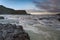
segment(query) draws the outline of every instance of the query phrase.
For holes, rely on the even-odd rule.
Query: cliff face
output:
[[[0,5],[0,14],[10,14],[14,15],[12,14],[23,15],[27,15],[27,12],[24,10],[16,10],[9,8],[3,7],[5,6]]]

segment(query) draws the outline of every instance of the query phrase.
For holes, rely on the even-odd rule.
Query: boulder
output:
[[[30,36],[29,38],[28,32],[27,34],[23,28],[23,26],[19,25],[18,26],[14,24],[1,24],[0,22],[0,40],[30,40]]]

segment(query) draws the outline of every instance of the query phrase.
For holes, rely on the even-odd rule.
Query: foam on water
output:
[[[24,29],[27,30],[31,38],[31,40],[34,40],[34,39],[37,40],[38,39],[38,40],[59,40],[59,37],[60,37],[59,33],[60,33],[60,28],[59,28],[60,27],[59,25],[60,25],[60,22],[56,19],[53,18],[53,20],[51,20],[48,16],[35,16],[35,15],[34,16],[26,16],[26,15],[16,15],[13,17],[13,15],[8,17],[7,19],[10,18],[15,20],[18,21],[19,23],[17,24],[22,25]],[[44,18],[44,17],[48,17],[49,18],[49,20],[46,19],[43,19],[43,20],[39,20],[39,18]],[[57,26],[58,28],[56,28]],[[15,19],[14,18],[15,18]],[[17,20],[16,19],[17,19]],[[11,20],[12,21],[12,20]],[[32,31],[32,32],[31,31]]]

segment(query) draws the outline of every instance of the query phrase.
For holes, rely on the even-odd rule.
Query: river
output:
[[[60,40],[60,23],[57,19],[57,16],[53,15],[0,15],[0,16],[4,16],[6,18],[4,19],[5,21],[0,20],[0,22],[3,21],[1,22],[12,23],[16,23],[18,25],[22,25],[24,29],[29,35],[31,40]],[[7,20],[8,20],[8,21],[7,22]]]

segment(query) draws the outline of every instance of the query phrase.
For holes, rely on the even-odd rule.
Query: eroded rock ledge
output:
[[[28,34],[29,33],[27,33],[24,31],[22,26],[20,25],[16,26],[18,25],[12,24],[14,25],[10,24],[1,24],[0,22],[0,40],[30,40],[30,38]]]

